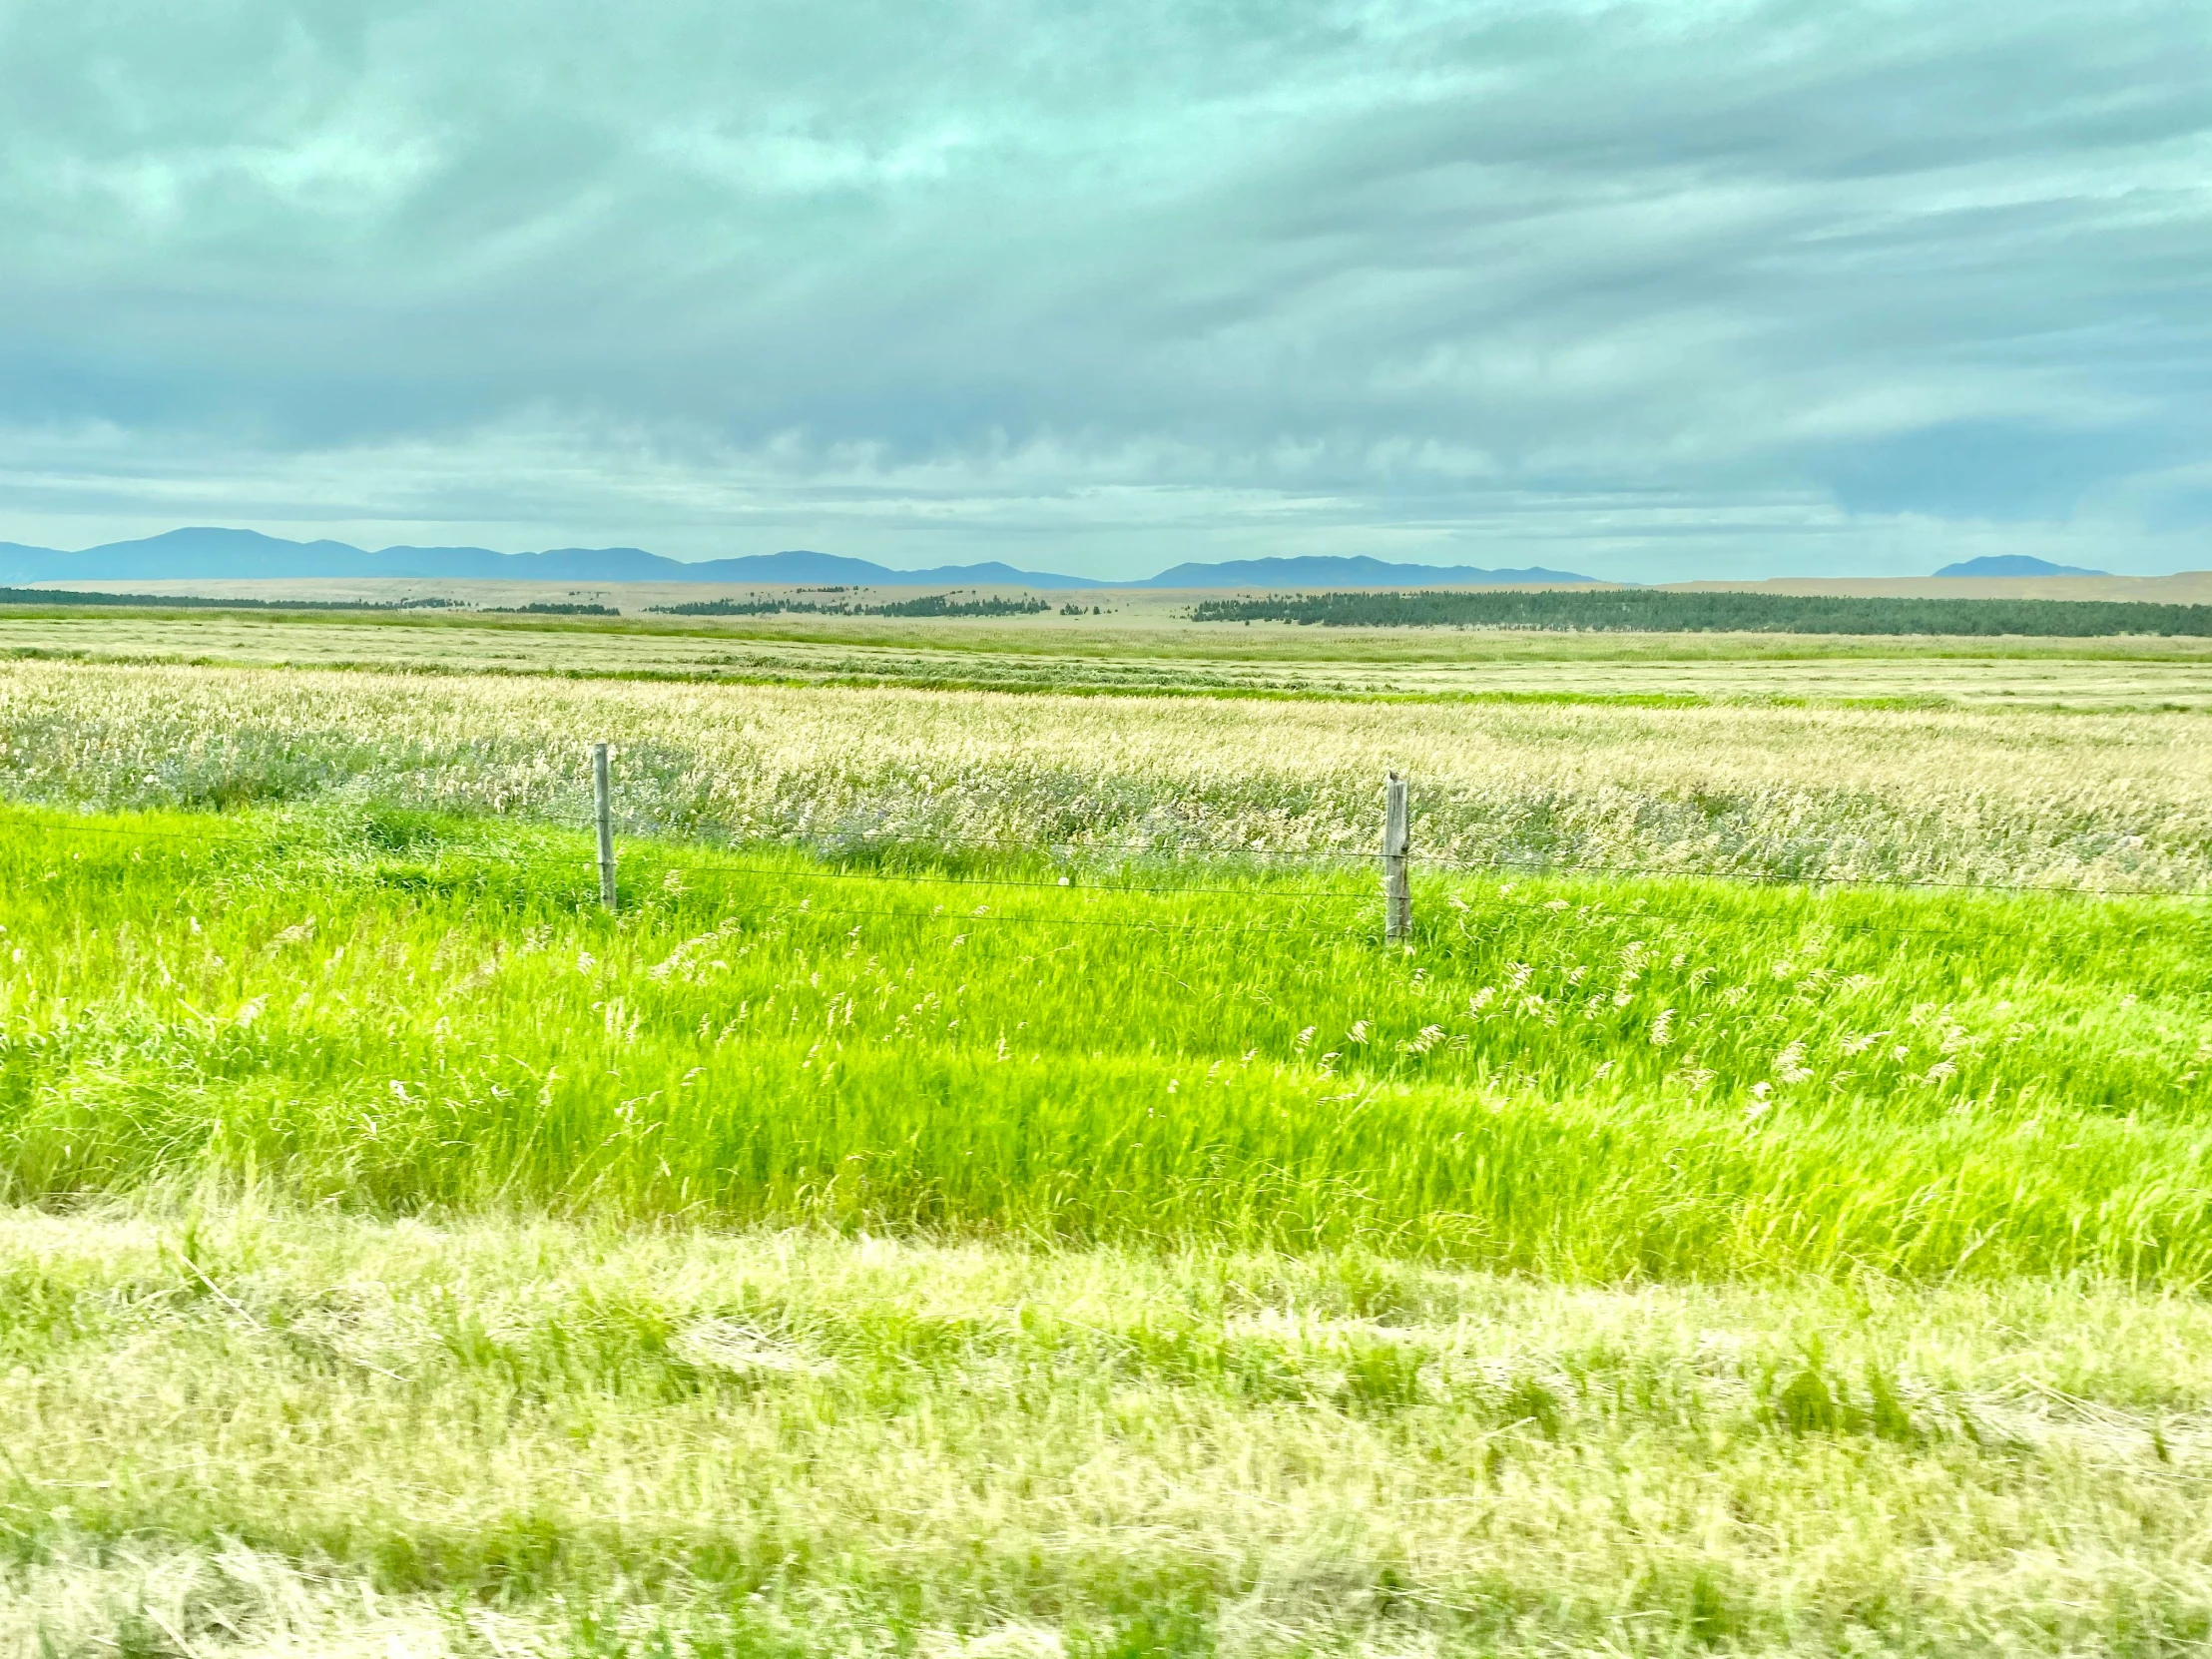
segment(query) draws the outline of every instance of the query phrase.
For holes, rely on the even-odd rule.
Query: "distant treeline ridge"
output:
[[[172,609],[396,611],[418,609],[466,609],[461,602],[443,598],[415,598],[393,601],[323,599],[267,599],[232,597],[175,596],[11,587],[0,587],[0,605],[73,606],[98,606]]]
[[[1605,591],[1421,591],[1344,592],[1201,601],[1190,614],[1198,621],[1282,621],[1306,625],[1386,627],[1445,626],[1564,631],[1741,632],[1810,634],[2091,637],[2127,635],[2212,636],[2212,606],[2117,601],[1815,596],[1741,592]]]
[[[1050,607],[1041,599],[986,598],[967,601],[952,600],[948,595],[930,595],[908,600],[869,605],[813,602],[785,598],[744,600],[724,598],[648,607],[654,613],[685,616],[748,616],[795,613],[904,617],[1005,616],[1039,614]]]

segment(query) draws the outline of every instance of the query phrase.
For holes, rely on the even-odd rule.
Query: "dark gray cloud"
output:
[[[973,555],[1132,574],[1183,558],[1316,551],[1575,566],[1617,576],[1911,568],[1996,549],[2141,570],[2212,563],[2202,506],[2212,482],[2212,34],[2192,4],[1073,6],[1046,3],[396,7],[240,0],[189,8],[0,4],[0,537],[70,543],[201,517],[373,540],[630,541],[701,555],[800,543],[917,565]]]

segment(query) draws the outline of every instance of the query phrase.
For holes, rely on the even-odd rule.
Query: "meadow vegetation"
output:
[[[2212,1483],[2212,1318],[2200,1298],[2070,1282],[1554,1285],[1373,1254],[1045,1248],[481,1218],[394,1221],[255,1203],[0,1214],[0,1650],[13,1654],[924,1655],[928,1656],[1701,1653],[2191,1655],[2212,1630],[2204,1520]]]
[[[1681,705],[1228,701],[25,664],[0,675],[0,1653],[912,1654],[2191,1653],[2212,1639],[2212,933],[2206,740],[2196,717]],[[1416,777],[1416,936],[1384,946],[1372,850],[1383,767]],[[597,907],[583,740],[619,745],[622,909]]]
[[[1620,702],[1440,703],[1024,697],[969,693],[119,668],[20,663],[0,669],[0,787],[19,799],[116,809],[354,799],[433,811],[577,818],[587,807],[582,745],[594,737],[620,745],[623,815],[641,831],[855,848],[907,844],[1327,855],[1376,845],[1379,779],[1393,766],[1415,779],[1416,848],[1437,858],[1514,869],[1579,867],[1780,878],[1851,878],[2202,890],[2212,869],[2212,729],[2191,715],[1972,714],[1953,710],[1678,707]]]
[[[1249,699],[1548,701],[1662,699],[1675,704],[2034,708],[2108,712],[2212,709],[2212,640],[2121,635],[2095,638],[1569,633],[1522,629],[1303,628],[1287,624],[1199,623],[1118,600],[1096,616],[1049,611],[1016,619],[791,615],[710,618],[562,616],[384,610],[385,599],[356,612],[239,611],[229,615],[0,610],[0,658],[95,663],[218,665],[479,675]],[[476,604],[515,599],[516,587],[487,584]]]
[[[1594,1282],[1628,1274],[2091,1272],[2191,1284],[2206,1271],[2207,928],[2185,904],[1751,889],[1696,882],[1431,881],[1415,950],[1381,949],[1370,876],[1005,863],[828,865],[802,854],[637,848],[620,920],[582,902],[596,884],[583,835],[413,817],[229,820],[222,840],[177,817],[141,823],[17,814],[8,824],[9,957],[0,985],[7,1197],[43,1201],[212,1173],[394,1210],[507,1203],[744,1223],[942,1228],[1045,1239],[1208,1239],[1257,1248],[1369,1246]]]

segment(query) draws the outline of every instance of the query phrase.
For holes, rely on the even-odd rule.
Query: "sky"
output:
[[[0,0],[0,539],[69,548],[208,522],[364,544],[635,545],[689,559],[805,547],[910,567],[985,559],[1114,579],[1186,561],[1313,553],[1564,570],[1626,580],[1911,573],[1993,552],[2143,574],[2212,566],[2212,13],[2199,0],[1890,4],[1207,3],[898,0],[343,3]]]

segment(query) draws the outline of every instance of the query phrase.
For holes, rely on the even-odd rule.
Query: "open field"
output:
[[[1868,708],[1658,707],[1579,702],[1390,704],[1096,697],[200,669],[96,667],[24,662],[0,666],[0,786],[19,798],[127,809],[343,798],[438,811],[577,818],[587,807],[582,745],[599,737],[619,743],[624,822],[666,832],[867,846],[909,843],[1327,854],[1375,847],[1378,780],[1392,766],[1414,777],[1418,849],[1457,861],[1750,875],[2205,889],[2212,880],[2212,730],[2195,714],[2068,714]]]
[[[71,580],[34,583],[33,587],[99,592],[253,599],[313,599],[390,603],[408,599],[439,598],[466,605],[515,606],[543,600],[571,600],[608,605],[629,612],[701,599],[743,599],[792,593],[820,596],[829,589],[693,582],[565,582],[416,578],[289,578],[283,579]],[[2156,604],[2212,604],[2212,571],[2188,571],[2157,577],[2114,576],[1782,578],[1659,584],[1657,591],[1758,593],[1813,596],[2141,602]],[[1093,590],[1036,590],[1056,607],[1069,602],[1101,606],[1125,615],[1166,614],[1186,610],[1194,600],[1222,593],[1301,590],[1104,588]],[[841,589],[839,593],[869,604],[905,598],[921,591],[950,591],[950,585],[939,581],[922,588],[892,585]],[[1559,591],[1558,584],[1500,584],[1476,591]],[[962,593],[1019,595],[1031,592],[1023,587],[961,588]],[[1592,591],[1576,583],[1563,591]]]
[[[233,668],[0,663],[0,1654],[794,1654],[2190,1653],[2212,1636],[2212,734],[2199,714],[1680,703],[1280,701]],[[1382,945],[1373,860],[1382,772],[1416,779],[1413,945]],[[582,744],[617,744],[624,909],[597,907]],[[535,649],[642,636],[562,628]],[[1797,884],[1839,875],[1969,887]]]
[[[1592,1281],[1627,1274],[2081,1271],[2191,1284],[2208,1273],[2208,922],[2185,902],[1480,879],[1424,881],[1417,950],[1381,949],[1372,876],[1059,866],[1032,859],[871,869],[766,850],[635,847],[625,920],[580,905],[596,884],[583,834],[373,812],[359,817],[124,821],[13,814],[7,824],[10,959],[1,984],[8,1198],[53,1199],[208,1175],[278,1180],[292,1196],[408,1207],[512,1202],[746,1223],[947,1227],[1037,1238],[1195,1238],[1263,1248],[1364,1245]]]
[[[553,830],[329,808],[280,816],[5,817],[0,1133],[14,1210],[0,1219],[0,1638],[20,1653],[1177,1653],[1682,1651],[2185,1653],[2212,1631],[2212,1424],[2206,923],[2172,901],[1776,891],[1694,883],[1425,880],[1415,950],[1381,950],[1367,880],[1085,868],[909,862],[901,876],[783,853],[629,848],[625,915],[596,911],[584,838]]]
[[[1348,698],[1677,697],[1723,702],[1793,700],[1830,704],[1891,700],[1996,708],[2017,704],[2082,709],[2212,709],[2212,641],[2184,639],[1866,639],[1813,636],[1668,635],[1604,636],[1440,629],[1309,629],[1286,625],[1191,624],[1158,617],[931,621],[861,618],[629,619],[561,622],[424,615],[30,615],[0,613],[0,654],[104,662],[164,662],[775,683],[957,686],[999,690]]]

